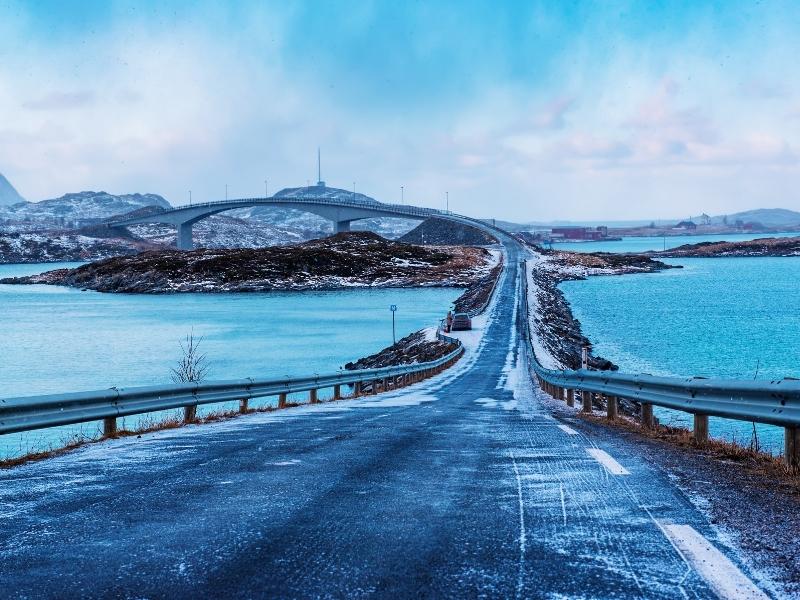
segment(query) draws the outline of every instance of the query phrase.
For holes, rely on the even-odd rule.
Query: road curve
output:
[[[393,597],[698,598],[753,592],[737,557],[720,542],[704,518],[662,473],[611,436],[551,416],[548,403],[527,377],[527,355],[516,326],[520,248],[509,243],[507,273],[500,286],[480,345],[450,371],[410,388],[371,398],[294,409],[95,444],[71,454],[0,473],[0,579],[3,597],[259,598],[389,596]],[[710,551],[729,581],[716,581],[696,558]]]

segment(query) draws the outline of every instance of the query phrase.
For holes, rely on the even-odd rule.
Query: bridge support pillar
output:
[[[177,241],[176,245],[179,250],[193,250],[192,229],[192,223],[182,223],[177,225]]]
[[[699,444],[705,444],[708,440],[708,415],[698,414],[694,414],[694,418],[693,437],[695,442]]]
[[[338,221],[334,222],[334,233],[338,233],[347,232],[351,231],[351,220],[346,220],[344,221]]]
[[[785,461],[791,473],[797,473],[800,469],[800,427],[784,427],[785,437]]]

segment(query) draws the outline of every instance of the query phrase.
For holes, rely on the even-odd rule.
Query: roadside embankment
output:
[[[387,240],[371,232],[351,232],[291,246],[250,249],[201,249],[187,252],[172,250],[149,251],[133,256],[116,257],[88,264],[75,269],[60,269],[33,276],[3,279],[1,283],[61,285],[104,292],[126,293],[241,292],[325,290],[358,287],[467,287],[487,277],[495,265],[494,255],[486,249],[477,247],[424,247]]]
[[[589,367],[600,370],[616,370],[617,366],[610,361],[592,354],[590,341],[582,332],[580,323],[574,316],[570,306],[559,286],[561,282],[569,280],[581,280],[591,276],[655,272],[675,267],[646,256],[633,254],[586,253],[546,250],[535,248],[533,258],[529,262],[529,286],[530,325],[533,336],[537,358],[546,369],[580,369],[582,348],[589,347]]]
[[[435,360],[444,356],[455,349],[454,345],[442,341],[437,338],[435,328],[426,328],[403,338],[393,345],[383,349],[377,353],[346,364],[345,369],[351,370],[356,369],[377,368],[401,364],[408,364]],[[501,255],[487,275],[473,282],[458,299],[454,302],[455,312],[464,312],[479,311],[483,309],[489,304],[496,284],[503,271],[504,265]]]

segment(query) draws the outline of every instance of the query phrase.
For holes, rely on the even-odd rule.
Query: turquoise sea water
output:
[[[52,286],[0,286],[0,397],[6,397],[165,383],[169,382],[169,369],[180,356],[179,340],[191,331],[204,338],[201,347],[210,362],[209,380],[308,374],[335,371],[346,363],[379,350],[393,343],[390,304],[397,304],[396,325],[398,338],[424,327],[435,325],[462,292],[449,288],[356,290],[299,293],[134,295],[104,294]],[[41,447],[65,433],[54,429],[52,433],[27,434],[27,438],[0,435],[0,456],[21,449],[31,449],[33,437]],[[0,277],[24,275],[69,265],[0,265]]]
[[[773,378],[800,377],[800,296],[797,292],[800,279],[800,258],[717,258],[713,259],[671,259],[666,261],[684,268],[651,274],[591,277],[585,281],[564,282],[561,286],[586,335],[594,344],[595,352],[617,363],[624,372],[641,372],[662,375],[695,376],[769,380]],[[749,444],[752,433],[752,424],[712,419],[711,434]],[[759,441],[775,452],[782,451],[782,430],[759,425]],[[687,415],[661,410],[662,421],[689,424]]]

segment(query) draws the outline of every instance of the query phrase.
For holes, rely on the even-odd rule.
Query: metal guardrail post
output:
[[[653,429],[655,425],[653,413],[653,405],[649,403],[641,403],[641,422],[642,426],[648,429]]]
[[[694,418],[693,437],[695,442],[699,444],[704,444],[708,442],[709,430],[708,419],[708,415],[695,413]]]
[[[107,438],[111,437],[115,437],[117,434],[117,421],[116,417],[108,417],[103,419],[103,437]]]
[[[310,404],[314,404],[318,403],[318,393],[317,395],[318,390],[316,389],[313,389],[309,390],[309,402]]]
[[[582,412],[587,413],[592,413],[592,396],[591,392],[588,392],[584,390],[581,390],[582,406]]]
[[[569,388],[571,389],[567,389],[567,395],[566,400],[567,406],[572,407],[574,407],[575,391],[576,390]]]
[[[340,400],[341,398],[341,388],[340,384],[336,384],[333,389],[334,389],[334,393],[333,398],[335,400]]]
[[[249,400],[247,399],[241,399],[239,405],[239,413],[244,414],[248,413],[249,407]]]
[[[617,418],[618,408],[618,400],[616,396],[610,395],[606,395],[607,417],[610,420],[614,420]]]
[[[796,426],[784,427],[784,460],[790,472],[794,474],[800,472],[800,427]]]
[[[286,407],[287,401],[287,393],[280,393],[278,399],[278,408],[281,409]]]
[[[184,419],[183,419],[185,423],[192,423],[197,420],[196,413],[197,409],[197,405],[192,405],[190,406],[185,406],[184,409]]]

